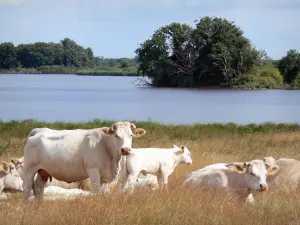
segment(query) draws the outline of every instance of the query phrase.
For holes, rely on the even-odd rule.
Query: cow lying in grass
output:
[[[7,197],[3,191],[10,192],[19,192],[23,191],[22,184],[23,186],[23,182],[20,176],[13,163],[2,162],[0,165],[0,199],[7,199]]]
[[[280,158],[276,160],[275,158],[271,157],[265,157],[264,160],[266,166],[277,166],[280,168],[278,172],[273,176],[268,177],[267,180],[268,184],[272,187],[276,187],[276,190],[284,190],[288,191],[288,192],[297,190],[300,186],[300,161],[295,159],[289,158]]]
[[[189,188],[212,187],[223,188],[227,190],[245,190],[247,194],[246,202],[254,203],[253,193],[257,191],[262,192],[267,191],[268,187],[267,180],[266,180],[268,175],[274,175],[279,169],[279,167],[275,165],[270,166],[266,166],[262,160],[252,160],[248,162],[221,163],[211,165],[192,172],[188,175],[184,182],[184,187]]]

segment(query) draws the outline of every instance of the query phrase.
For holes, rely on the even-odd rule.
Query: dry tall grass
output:
[[[78,199],[70,201],[57,200],[53,202],[44,202],[40,204],[36,202],[23,203],[23,193],[14,194],[9,198],[10,207],[0,209],[0,224],[133,224],[257,224],[300,224],[300,205],[297,193],[279,193],[273,190],[263,194],[257,194],[255,206],[246,205],[228,193],[212,190],[204,193],[198,190],[186,190],[181,186],[188,172],[212,163],[249,160],[255,158],[260,158],[270,155],[276,157],[291,157],[300,159],[300,127],[296,125],[276,125],[268,124],[260,126],[251,125],[239,127],[233,124],[225,125],[207,125],[181,126],[161,125],[153,123],[136,123],[137,126],[146,129],[147,133],[144,137],[134,139],[133,146],[138,147],[170,147],[174,144],[178,145],[182,144],[188,147],[192,154],[194,164],[190,166],[179,165],[169,179],[169,193],[161,192],[139,192],[129,196],[122,196],[115,190],[107,197],[96,196]],[[59,129],[88,128],[106,126],[112,123],[98,121],[82,124],[74,124],[58,123],[48,124],[31,121],[0,123],[0,152],[2,160],[12,156],[22,156],[23,139],[33,127],[49,127]]]

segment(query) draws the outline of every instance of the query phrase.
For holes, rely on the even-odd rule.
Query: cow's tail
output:
[[[31,130],[29,134],[28,133],[27,137],[25,137],[23,141],[25,146],[25,144],[26,144],[29,137],[33,136],[39,132],[40,132],[40,129],[42,128],[36,128],[32,130]]]

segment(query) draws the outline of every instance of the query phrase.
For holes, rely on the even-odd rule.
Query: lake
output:
[[[149,120],[164,123],[182,124],[205,123],[225,123],[232,122],[240,124],[272,122],[300,123],[300,91],[296,90],[207,90],[140,87],[132,83],[137,77],[82,76],[70,75],[37,75],[9,74],[0,76],[0,121],[32,119],[51,122],[56,121],[82,122],[96,119],[111,120]]]

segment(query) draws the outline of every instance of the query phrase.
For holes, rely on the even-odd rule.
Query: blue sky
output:
[[[57,42],[66,37],[71,38],[81,45],[92,48],[96,56],[113,57],[134,57],[134,51],[140,43],[149,38],[157,28],[173,22],[181,22],[193,25],[194,20],[204,16],[214,16],[223,17],[233,21],[244,30],[244,35],[249,38],[257,48],[266,50],[269,56],[275,59],[284,56],[289,49],[294,48],[300,50],[300,0],[198,0],[73,0],[0,0],[0,13],[1,29],[0,42],[10,41],[16,44],[40,41],[48,42],[52,41]]]

